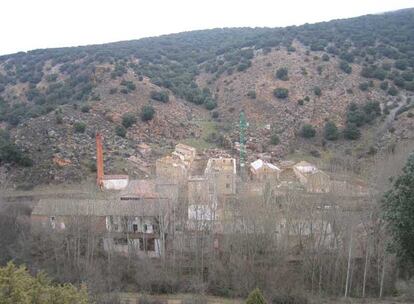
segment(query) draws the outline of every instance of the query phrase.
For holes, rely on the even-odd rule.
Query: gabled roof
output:
[[[265,166],[272,170],[279,171],[281,170],[276,166],[270,163],[264,161],[260,159],[257,159],[257,160],[251,163],[251,167],[252,166],[254,170],[257,170]]]
[[[38,202],[32,211],[32,215],[49,216],[107,216],[111,215],[116,216],[156,216],[167,210],[168,205],[168,201],[164,199],[143,199],[138,201],[134,200],[112,200],[74,199],[43,199]]]
[[[306,161],[302,161],[294,165],[294,169],[295,168],[302,173],[314,173],[318,171],[318,168],[314,165]]]

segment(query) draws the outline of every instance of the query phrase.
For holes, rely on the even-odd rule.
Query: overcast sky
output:
[[[0,5],[2,13],[0,17],[0,55],[40,48],[84,45],[135,39],[139,38],[199,29],[205,29],[221,27],[240,27],[244,26],[255,27],[273,27],[302,24],[383,12],[405,8],[414,7],[414,0],[282,0],[248,0],[134,0],[1,0]]]

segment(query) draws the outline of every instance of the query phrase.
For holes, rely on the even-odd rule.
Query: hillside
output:
[[[0,128],[4,129],[0,134],[0,182],[7,187],[23,186],[40,183],[78,181],[92,175],[94,170],[95,132],[100,131],[105,137],[106,169],[114,173],[127,172],[134,176],[151,175],[153,160],[181,140],[201,148],[218,147],[230,150],[238,138],[237,124],[240,111],[244,110],[249,123],[248,138],[249,157],[253,159],[261,152],[276,160],[298,152],[335,161],[349,155],[357,159],[364,158],[401,140],[413,137],[413,112],[411,106],[414,84],[414,8],[395,12],[286,28],[242,28],[195,31],[138,40],[71,48],[37,50],[0,57]],[[324,139],[324,129],[327,121],[333,122],[338,129],[337,138]],[[150,144],[154,152],[149,156],[140,156],[137,146],[140,142]],[[303,136],[302,127],[309,124],[317,133],[313,136]]]

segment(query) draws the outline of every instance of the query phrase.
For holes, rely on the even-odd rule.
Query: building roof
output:
[[[295,169],[296,169],[302,173],[314,173],[318,171],[318,168],[314,165],[306,161],[302,161],[294,165]]]
[[[127,175],[104,175],[103,178],[105,180],[114,180],[125,179],[129,179],[129,176]]]
[[[251,167],[255,170],[259,170],[261,168],[265,166],[272,170],[279,171],[281,170],[276,166],[270,163],[262,161],[264,160],[258,159],[257,159],[257,160],[251,163]]]
[[[71,199],[41,199],[32,211],[32,215],[49,216],[107,216],[111,215],[116,216],[156,216],[167,210],[168,205],[168,201],[163,199],[143,199],[138,201],[134,200],[115,200]]]
[[[156,184],[154,180],[131,180],[128,184],[128,185],[121,193],[121,198],[124,197],[149,198],[156,198],[160,197],[156,190]]]

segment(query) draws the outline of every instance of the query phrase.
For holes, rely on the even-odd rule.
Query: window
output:
[[[114,243],[117,245],[127,245],[128,243],[127,238],[116,238],[115,240],[114,238]]]
[[[55,216],[51,216],[50,219],[50,224],[53,229],[55,229],[56,225],[56,223]]]
[[[155,240],[154,238],[146,239],[140,238],[139,241],[139,249],[142,251],[155,251]]]
[[[132,226],[134,234],[135,233],[138,231],[138,225],[137,224],[133,224]]]

